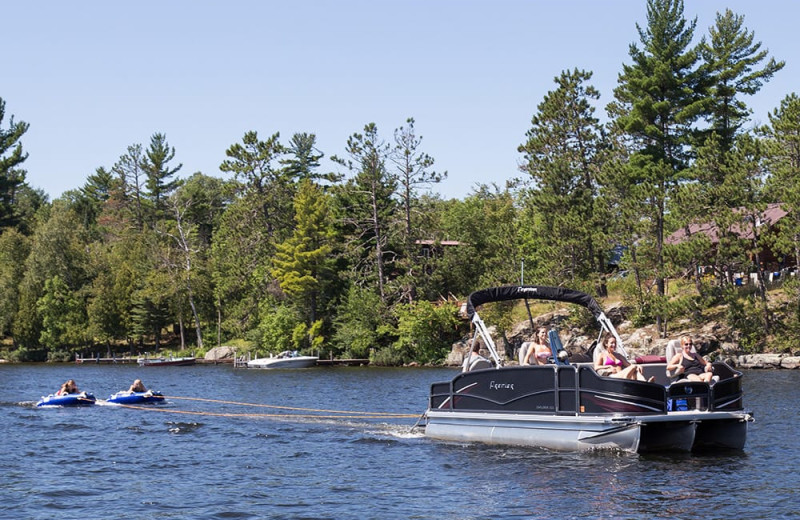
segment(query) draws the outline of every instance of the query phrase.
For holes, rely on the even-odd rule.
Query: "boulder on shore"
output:
[[[217,361],[230,360],[234,359],[236,351],[235,348],[228,346],[222,346],[218,347],[215,347],[211,349],[205,354],[204,359],[208,361]]]

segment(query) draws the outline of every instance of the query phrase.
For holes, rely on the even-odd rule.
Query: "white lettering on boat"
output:
[[[514,384],[512,383],[496,383],[495,381],[491,381],[489,385],[490,389],[500,390],[501,389],[507,389],[514,390]]]

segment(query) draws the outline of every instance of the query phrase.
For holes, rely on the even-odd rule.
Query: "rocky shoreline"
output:
[[[677,323],[667,338],[661,338],[653,326],[635,328],[625,317],[625,309],[618,307],[612,307],[607,310],[607,314],[614,324],[631,359],[640,356],[664,356],[668,341],[687,335],[692,337],[699,352],[709,359],[726,361],[729,365],[742,369],[800,369],[800,356],[792,354],[763,353],[747,354],[738,347],[737,334],[728,326],[718,322],[710,322],[701,327],[693,327],[687,320]],[[569,325],[567,310],[558,310],[534,318],[534,327],[544,326],[557,328],[564,347],[569,351],[571,356],[586,353],[594,340],[598,339],[596,329],[589,332]],[[500,356],[508,364],[515,364],[518,347],[532,335],[530,323],[526,321],[517,324],[506,336],[507,344],[502,340],[498,341],[498,335],[492,326],[490,330],[500,352]],[[469,350],[469,339],[454,344],[445,362],[449,366],[460,366]]]

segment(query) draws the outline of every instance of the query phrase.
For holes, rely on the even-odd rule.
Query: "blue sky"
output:
[[[600,108],[610,101],[622,63],[629,63],[628,46],[638,40],[635,24],[646,25],[645,0],[351,1],[230,1],[165,0],[61,2],[45,1],[0,3],[4,49],[0,79],[0,95],[7,103],[2,128],[7,130],[10,115],[31,125],[23,139],[28,183],[55,198],[65,191],[81,187],[98,166],[111,167],[132,143],[148,144],[152,133],[165,133],[183,167],[181,177],[197,172],[224,177],[218,168],[228,148],[253,129],[264,139],[277,131],[285,143],[294,132],[314,133],[325,156],[342,155],[348,137],[373,121],[386,141],[392,141],[393,130],[413,116],[426,153],[435,158],[437,171],[449,171],[448,179],[433,189],[446,198],[467,196],[479,182],[500,184],[519,175],[520,146],[536,109],[562,70],[578,68],[594,72],[592,82],[601,92]],[[775,58],[787,61],[786,67],[754,97],[746,99],[754,110],[753,121],[762,123],[787,94],[800,90],[800,59],[797,54],[800,2],[685,0],[686,18],[698,17],[696,39],[707,33],[717,11],[732,8]],[[337,166],[325,160],[324,170],[339,171]]]

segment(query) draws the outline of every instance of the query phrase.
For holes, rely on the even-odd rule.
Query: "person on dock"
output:
[[[60,388],[55,395],[62,395],[75,394],[80,393],[77,386],[75,381],[73,379],[69,379],[69,380],[62,384]]]
[[[147,388],[143,385],[143,383],[140,379],[136,379],[131,385],[128,390],[129,393],[140,393],[147,392]]]

